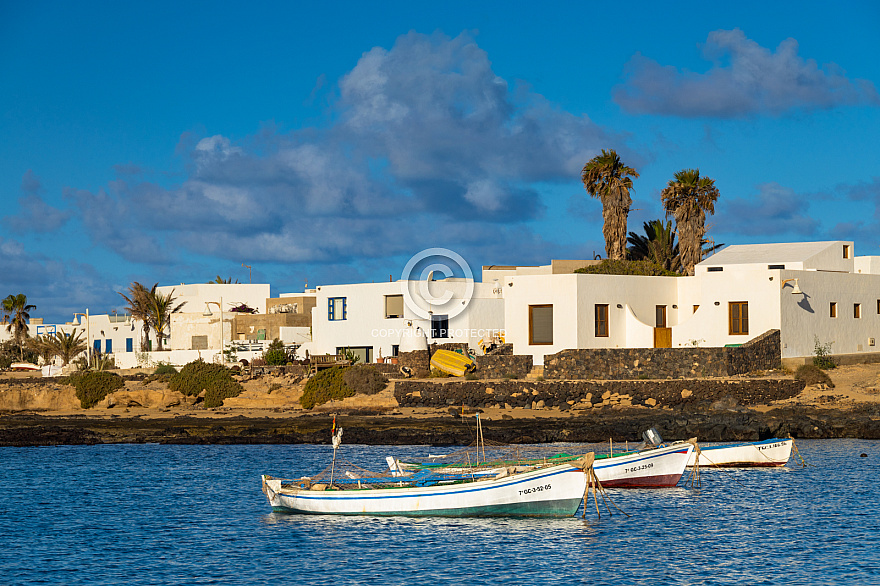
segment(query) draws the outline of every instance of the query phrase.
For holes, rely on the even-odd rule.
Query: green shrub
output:
[[[177,374],[178,370],[173,366],[169,364],[160,363],[155,370],[153,374],[158,375]]]
[[[264,358],[267,364],[275,366],[284,365],[287,361],[287,356],[286,352],[282,349],[268,349],[264,354]]]
[[[637,261],[605,259],[598,264],[578,269],[573,272],[580,274],[632,275],[643,276],[671,276],[675,277],[682,276],[678,273],[665,269],[661,266],[649,260],[641,260]]]
[[[124,387],[124,380],[117,374],[104,371],[87,371],[73,373],[65,381],[76,389],[75,395],[80,401],[82,407],[86,409],[91,408],[111,393]]]
[[[817,336],[814,336],[814,352],[813,365],[821,369],[834,369],[837,365],[836,361],[831,356],[831,346],[834,342],[830,342],[826,344],[821,344]]]
[[[343,377],[344,383],[357,394],[362,394],[371,395],[379,393],[387,386],[388,380],[383,374],[371,366],[363,365],[358,365],[345,369]]]
[[[815,365],[802,365],[797,370],[795,374],[795,379],[804,382],[807,386],[823,383],[833,388],[834,384],[828,374],[824,372],[821,368]]]
[[[469,381],[478,380],[478,376],[475,373],[471,372],[466,374],[465,374],[464,378]]]
[[[169,385],[169,389],[180,393],[186,396],[198,396],[202,390],[206,391],[204,402],[206,408],[212,408],[222,406],[225,398],[238,396],[243,390],[242,386],[233,379],[228,369],[222,365],[206,363],[200,359],[184,366],[180,372],[172,376]]]
[[[323,404],[331,400],[337,400],[352,396],[356,393],[346,385],[344,378],[344,367],[333,367],[319,372],[309,379],[304,388],[303,395],[300,400],[301,405],[306,409],[310,409],[317,405]]]
[[[511,372],[504,374],[504,378],[509,379],[518,379],[518,375],[514,373],[509,373]]]

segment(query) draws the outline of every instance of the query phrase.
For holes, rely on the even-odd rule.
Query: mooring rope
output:
[[[800,460],[803,468],[809,466],[800,454],[795,441],[793,437],[789,433],[789,439],[793,440],[792,441],[792,445],[794,449],[796,454]]]
[[[582,518],[585,518],[589,499],[589,494],[592,490],[597,516],[601,517],[598,502],[598,496],[601,492],[602,500],[610,516],[612,514],[608,504],[609,502],[619,511],[626,516],[631,517],[613,502],[602,486],[595,472],[594,468],[595,452],[589,452],[571,464],[582,468],[584,472],[586,479],[585,489],[583,497],[583,509]]]
[[[697,487],[701,487],[701,482],[699,466],[701,451],[696,438],[691,438],[685,442],[692,444],[694,448],[693,452],[695,457],[695,464],[692,469],[689,479],[685,481],[685,486],[690,483],[691,488]]]

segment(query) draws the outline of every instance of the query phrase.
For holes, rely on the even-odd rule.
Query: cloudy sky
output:
[[[236,3],[210,2],[0,2],[0,295],[23,293],[39,307],[32,315],[63,322],[75,311],[105,312],[123,307],[118,293],[134,280],[165,285],[208,281],[217,276],[271,283],[273,296],[321,284],[383,280],[399,275],[408,258],[428,247],[447,247],[462,255],[476,271],[484,264],[540,264],[555,258],[590,258],[603,251],[600,202],[587,196],[579,179],[582,165],[603,148],[614,148],[638,173],[628,229],[641,232],[643,222],[662,216],[658,193],[679,169],[696,168],[715,180],[721,194],[708,236],[725,244],[833,239],[855,240],[857,254],[880,254],[880,4],[875,2],[803,3],[656,3],[530,2]]]

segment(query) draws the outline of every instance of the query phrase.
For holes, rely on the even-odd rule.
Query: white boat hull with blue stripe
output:
[[[699,467],[773,467],[784,466],[789,460],[794,441],[789,438],[784,439],[774,438],[758,442],[732,445],[701,446],[699,461]],[[697,454],[692,454],[689,459],[688,466],[694,466],[697,462]]]
[[[263,488],[274,511],[294,513],[352,515],[461,516],[505,516],[562,517],[574,515],[582,501],[586,486],[586,476],[576,463],[567,463],[497,478],[477,478],[473,481],[427,486],[406,486],[376,489],[317,489],[292,481],[263,476]]]

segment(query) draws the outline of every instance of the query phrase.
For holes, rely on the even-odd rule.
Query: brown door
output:
[[[664,327],[654,327],[654,348],[671,348],[672,336],[672,328]]]

